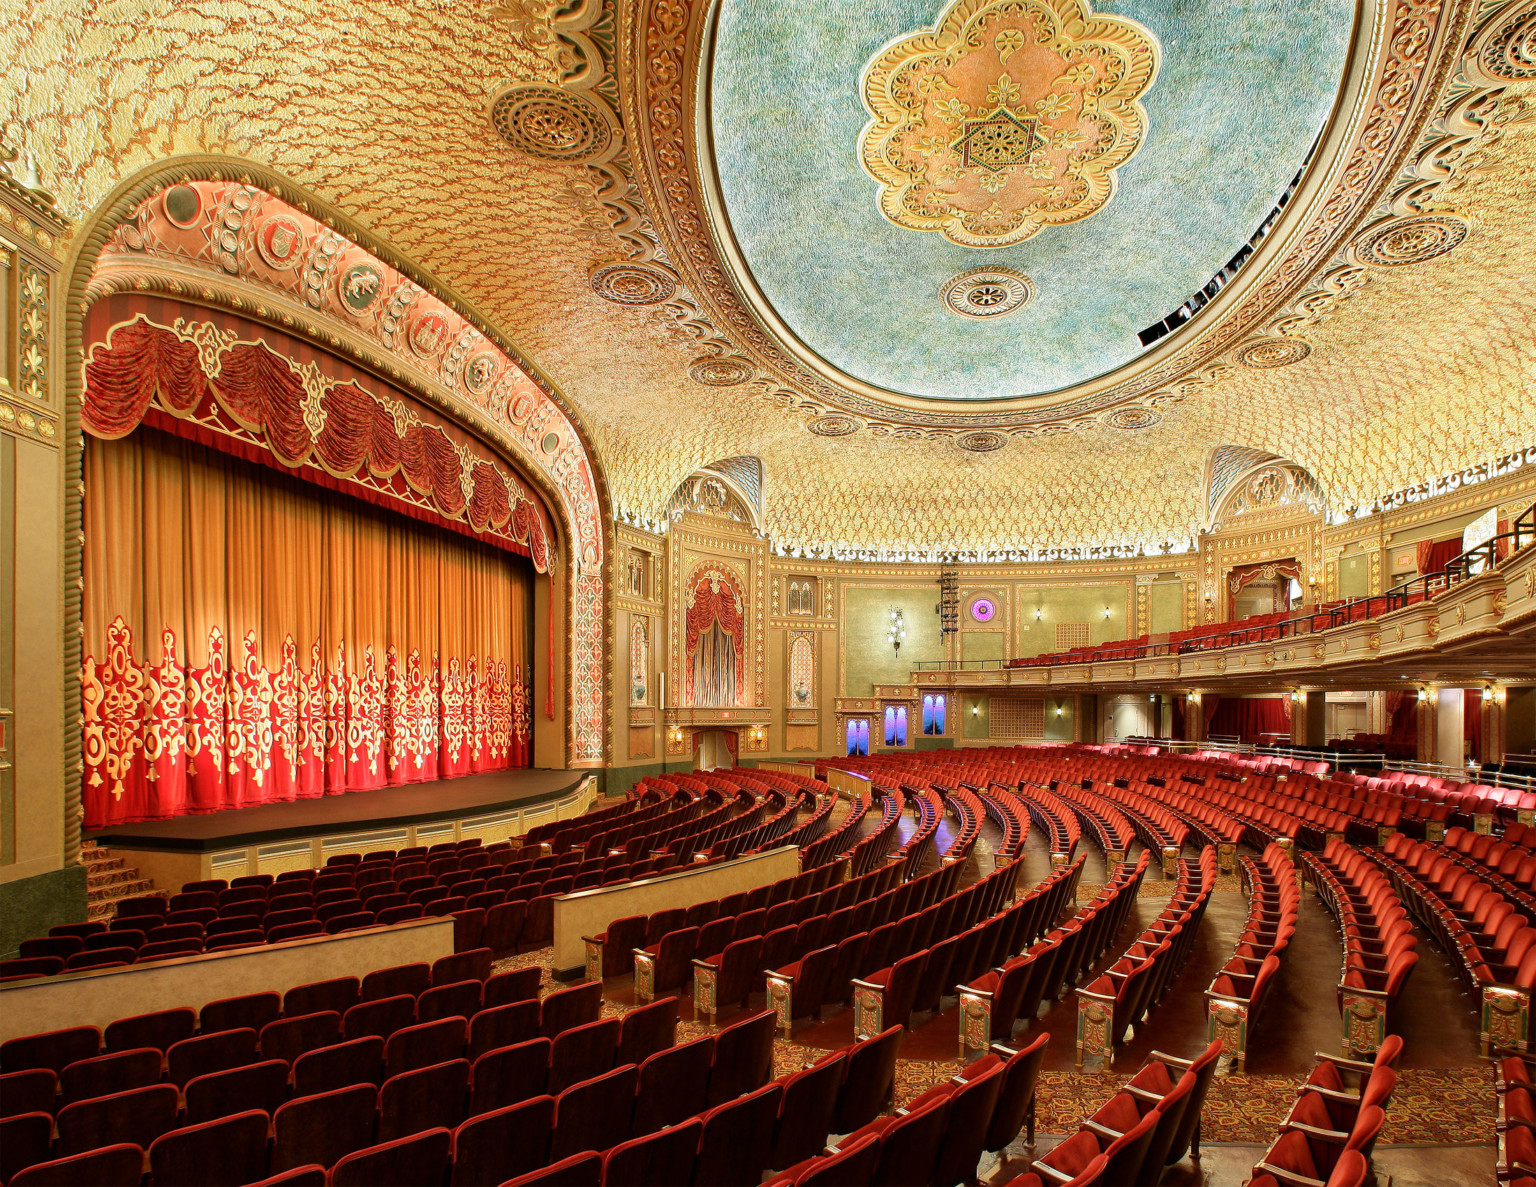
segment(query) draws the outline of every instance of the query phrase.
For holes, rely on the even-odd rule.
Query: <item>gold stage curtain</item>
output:
[[[525,559],[203,446],[144,428],[121,440],[86,439],[83,706],[85,721],[87,827],[233,808],[530,764],[532,575]]]

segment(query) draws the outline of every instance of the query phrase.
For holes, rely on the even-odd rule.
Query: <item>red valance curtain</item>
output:
[[[86,439],[85,658],[83,669],[86,827],[162,818],[529,765],[531,572],[522,558],[186,441],[145,428],[120,441]]]
[[[1288,734],[1290,730],[1289,698],[1276,698],[1223,698],[1208,725],[1208,731],[1214,734],[1239,736],[1243,741],[1256,742],[1265,734]]]
[[[1300,580],[1302,571],[1298,562],[1293,559],[1271,562],[1265,562],[1234,568],[1228,574],[1229,600],[1228,622],[1236,620],[1236,596],[1242,589],[1258,580],[1270,580],[1275,578]],[[1282,609],[1290,609],[1289,597],[1285,596]]]

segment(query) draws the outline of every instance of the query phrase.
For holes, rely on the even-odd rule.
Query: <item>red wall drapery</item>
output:
[[[1482,755],[1483,719],[1483,702],[1481,689],[1465,689],[1463,713],[1464,721],[1463,739],[1470,743],[1469,750],[1470,756],[1481,762]]]
[[[1420,541],[1416,547],[1416,562],[1418,573],[1422,575],[1436,574],[1442,571],[1446,563],[1462,553],[1461,537],[1437,542],[1433,541]]]
[[[745,656],[744,599],[733,575],[712,566],[697,573],[689,586],[685,609],[685,704],[693,704],[695,695],[692,661],[700,638],[717,620],[721,629],[731,640],[736,662],[736,705],[745,704]]]
[[[199,813],[528,765],[531,760],[529,636],[532,577],[522,559],[148,429],[119,441],[88,440],[86,454],[85,657],[82,673],[86,827]]]
[[[1288,734],[1290,727],[1288,698],[1228,698],[1221,699],[1214,716],[1208,723],[1208,732],[1215,734],[1239,736],[1243,741],[1256,742],[1264,734]]]

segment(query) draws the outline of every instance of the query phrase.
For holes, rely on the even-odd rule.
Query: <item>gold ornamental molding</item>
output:
[[[1402,184],[1413,187],[1412,204],[1420,209],[1433,195],[1436,180],[1415,174],[1403,181],[1454,73],[1473,55],[1481,64],[1470,89],[1492,93],[1522,73],[1520,47],[1506,48],[1514,5],[1491,8],[1478,0],[1361,0],[1349,61],[1325,134],[1285,212],[1244,268],[1194,319],[1124,368],[1048,396],[977,402],[961,410],[866,383],[833,367],[800,342],[751,281],[721,200],[708,131],[710,60],[720,0],[619,0],[615,53],[620,113],[633,158],[634,178],[663,253],[699,307],[699,320],[733,346],[733,353],[812,415],[837,410],[842,432],[887,431],[893,426],[924,427],[936,433],[992,425],[1024,436],[1062,430],[1141,396],[1158,405],[1221,381],[1225,356],[1259,334],[1322,276],[1362,230],[1381,228],[1383,216],[1403,217]],[[1427,250],[1437,241],[1422,225],[1377,242],[1380,251],[1395,256]],[[998,141],[1016,152],[1026,134],[1000,129]],[[1280,358],[1279,347],[1254,354],[1259,362]]]
[[[1140,149],[1148,118],[1139,100],[1155,79],[1161,50],[1154,35],[1135,21],[1094,12],[1084,0],[954,0],[931,29],[898,39],[876,54],[864,69],[861,96],[872,117],[859,138],[863,168],[879,185],[878,208],[891,223],[917,232],[937,232],[962,247],[995,248],[1021,243],[1048,227],[1077,222],[1099,211],[1115,192],[1115,169]]]

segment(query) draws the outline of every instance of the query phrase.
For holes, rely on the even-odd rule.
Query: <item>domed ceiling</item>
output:
[[[708,127],[726,219],[743,267],[737,281],[755,288],[797,344],[852,379],[889,392],[941,400],[980,401],[1049,394],[1110,372],[1144,351],[1138,333],[1166,318],[1227,265],[1274,209],[1307,158],[1340,92],[1355,13],[1353,0],[1106,0],[1097,11],[1071,0],[818,0],[722,0],[709,68]],[[959,277],[983,286],[946,302],[940,294]]]
[[[792,60],[754,104],[762,131],[741,130],[742,162],[764,169],[789,152],[825,154],[821,177],[782,187],[783,217],[805,218],[798,204],[840,195],[817,235],[855,235],[845,256],[807,254],[807,293],[826,267],[858,301],[845,343],[885,325],[884,302],[905,302],[952,342],[993,342],[940,355],[938,395],[864,397],[881,373],[840,381],[792,355],[738,279],[765,266],[734,252],[738,213],[712,204],[711,31],[741,24],[741,0],[504,0],[483,4],[306,4],[296,0],[221,0],[216,13],[170,0],[101,5],[80,0],[12,0],[0,28],[0,66],[27,85],[0,90],[0,140],[33,157],[44,185],[81,219],[138,170],[170,156],[216,153],[265,163],[377,234],[471,303],[554,383],[589,434],[618,514],[660,526],[679,483],[717,458],[760,458],[762,525],[777,544],[843,554],[885,549],[896,555],[999,549],[1078,556],[1190,538],[1206,519],[1206,460],[1222,445],[1273,453],[1307,469],[1339,510],[1536,444],[1530,411],[1536,386],[1536,186],[1536,4],[1531,0],[1361,0],[1353,35],[1335,2],[1102,0],[1098,15],[1136,22],[1157,45],[1157,70],[1137,99],[1147,117],[1138,149],[1111,166],[1116,188],[1094,212],[999,248],[972,248],[881,214],[882,184],[862,165],[863,71],[885,48],[934,28],[946,4],[758,1],[766,45],[817,47],[823,59]],[[1067,393],[998,402],[960,368],[991,368],[999,390],[1051,391],[1018,360],[1067,368],[1105,353],[1062,344],[1125,338],[1097,323],[1113,314],[1129,335],[1171,312],[1251,234],[1325,122],[1324,138],[1286,210],[1238,274],[1186,325]],[[987,325],[937,309],[940,281],[1003,259],[1034,286],[1032,303]],[[1045,94],[973,144],[975,158],[1034,145]],[[1167,235],[1182,235],[1200,259],[1163,255],[1178,281],[1136,271]],[[864,339],[873,366],[934,366],[901,340],[886,354]],[[929,273],[908,287],[871,272],[892,254]],[[1125,213],[1155,198],[1176,207],[1163,221]],[[1049,340],[1025,329],[1047,315],[1069,328]],[[1152,169],[1175,141],[1194,154]],[[1069,258],[1098,278],[1089,286],[1058,262]],[[797,112],[777,105],[794,93],[817,101]],[[1330,120],[1326,98],[1342,83],[1343,104]],[[1168,113],[1180,91],[1191,117]]]

